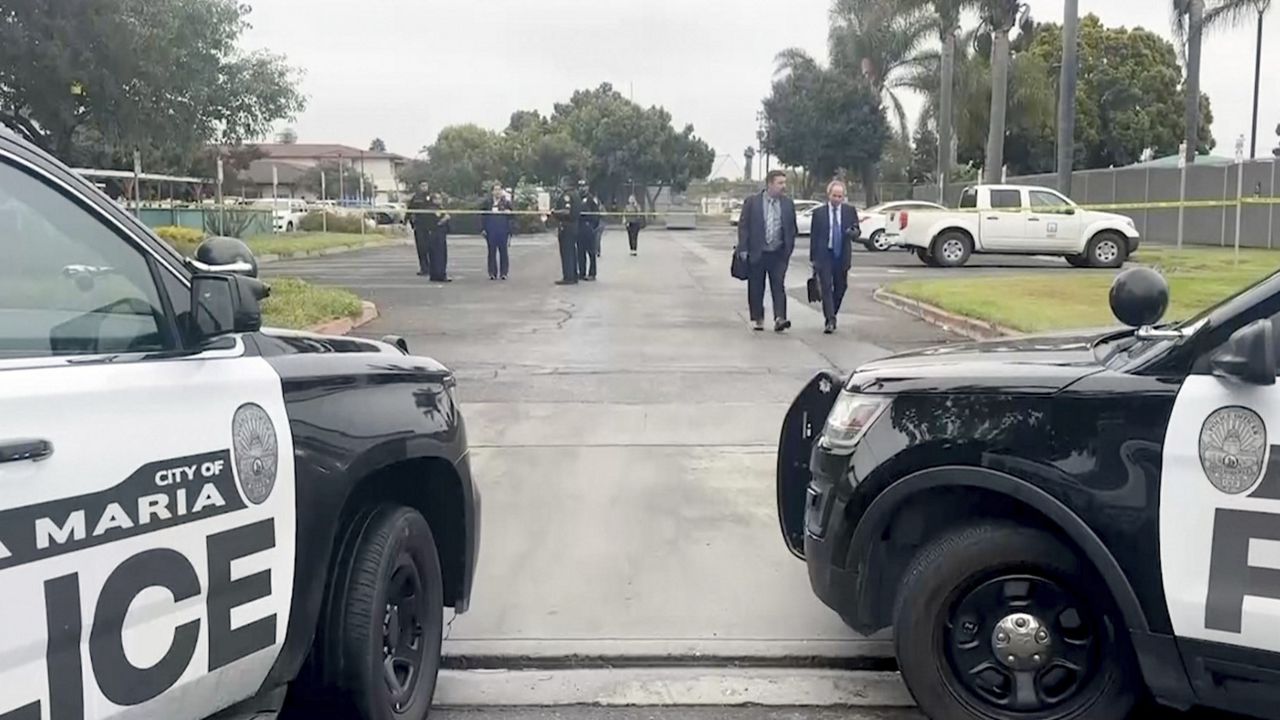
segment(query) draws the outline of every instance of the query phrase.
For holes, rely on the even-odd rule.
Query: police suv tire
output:
[[[908,567],[898,591],[894,617],[894,641],[900,673],[925,717],[953,720],[1125,720],[1138,700],[1136,661],[1122,624],[1100,578],[1071,550],[1047,532],[1013,524],[989,523],[955,529],[923,547]],[[982,583],[984,578],[995,579],[1006,574],[1049,577],[1074,592],[1079,600],[1096,604],[1086,610],[1101,619],[1096,634],[1100,643],[1096,655],[1098,664],[1089,682],[1061,705],[1038,712],[1015,712],[1003,709],[962,688],[956,671],[946,656],[946,624],[953,604],[960,603],[961,595]]]
[[[1121,234],[1111,231],[1103,231],[1094,236],[1087,246],[1085,256],[1091,266],[1102,268],[1120,268],[1126,260],[1127,252],[1127,239]]]
[[[340,613],[341,633],[334,648],[341,671],[338,688],[362,720],[415,720],[426,717],[432,701],[439,666],[443,626],[442,574],[434,539],[427,521],[415,510],[401,506],[383,506],[364,517],[363,526],[353,539],[349,583],[337,590],[336,609]],[[406,569],[405,562],[411,565],[421,584],[416,610],[421,623],[421,658],[412,692],[397,706],[384,675],[384,628],[395,623],[386,610],[391,604],[392,583],[398,572]]]
[[[929,254],[938,267],[950,268],[964,266],[971,257],[973,249],[973,241],[964,233],[955,230],[945,232],[935,239],[931,246]]]

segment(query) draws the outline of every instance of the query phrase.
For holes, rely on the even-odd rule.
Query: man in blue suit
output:
[[[775,332],[781,333],[792,326],[787,318],[785,276],[797,235],[797,223],[794,203],[786,194],[786,173],[773,170],[766,176],[766,191],[748,197],[744,202],[739,221],[736,253],[748,263],[748,300],[750,316],[756,331],[764,330],[764,287],[767,279],[772,297]]]
[[[843,182],[836,180],[829,184],[827,190],[829,203],[814,210],[810,239],[810,259],[816,276],[820,283],[825,324],[824,334],[834,333],[837,323],[836,318],[847,289],[847,277],[851,264],[853,243],[861,234],[856,210],[845,202],[847,190]]]

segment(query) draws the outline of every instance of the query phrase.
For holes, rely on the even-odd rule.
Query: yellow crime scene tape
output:
[[[1201,200],[1083,204],[1077,206],[1080,210],[1119,211],[1230,208],[1238,205],[1280,205],[1280,198],[1246,197],[1239,200]],[[462,216],[496,214],[491,210],[468,208],[402,209],[394,208],[340,208],[325,210],[329,214],[365,214],[424,215],[428,214]],[[679,216],[723,216],[735,213],[707,213],[683,211],[646,212],[638,214],[621,211],[581,212],[581,216],[598,217],[649,218]],[[135,208],[153,210],[202,210],[208,212],[216,212],[224,209],[238,212],[271,213],[272,209],[229,206],[192,205],[188,206],[143,204]],[[1045,214],[1069,214],[1065,211],[1048,208],[947,208],[951,212],[1015,212]],[[515,216],[539,216],[554,219],[553,210],[506,210],[499,214]]]

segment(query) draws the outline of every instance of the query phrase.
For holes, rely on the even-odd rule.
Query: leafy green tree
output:
[[[1079,75],[1075,107],[1076,119],[1074,165],[1085,168],[1101,168],[1131,164],[1138,161],[1144,149],[1152,147],[1158,157],[1175,153],[1183,137],[1184,90],[1181,86],[1181,71],[1176,50],[1170,42],[1146,29],[1106,28],[1097,16],[1090,14],[1081,19],[1079,29]],[[1048,67],[1060,66],[1062,59],[1059,24],[1038,24],[1028,53]],[[1201,97],[1201,125],[1198,137],[1198,151],[1207,153],[1214,145],[1210,126],[1212,119],[1208,97]]]
[[[567,103],[557,103],[549,123],[552,131],[564,134],[588,153],[591,160],[588,170],[588,177],[594,189],[607,201],[617,202],[635,187],[661,189],[668,186],[683,191],[692,180],[705,178],[710,174],[715,158],[715,151],[696,135],[691,124],[677,130],[668,111],[661,107],[644,108],[619,93],[607,82],[595,89],[576,91]]]
[[[483,191],[486,182],[496,177],[506,183],[509,175],[508,169],[502,163],[501,139],[498,134],[473,124],[448,126],[439,133],[435,143],[422,150],[427,157],[428,178],[433,188],[454,196],[471,196]]]
[[[914,185],[926,185],[934,183],[937,179],[935,174],[940,166],[937,157],[940,146],[937,135],[927,123],[920,122],[913,137],[913,146],[909,174],[909,181]]]
[[[387,152],[387,147],[385,141],[379,137],[372,140],[369,146],[369,151],[383,153]]]
[[[186,168],[204,145],[211,142],[231,144],[263,135],[275,121],[293,116],[304,107],[305,99],[297,90],[299,75],[281,56],[262,51],[249,53],[239,50],[238,41],[247,26],[248,7],[237,0],[24,0],[0,4],[0,120],[69,163],[131,166],[134,148],[142,149],[145,167],[172,171]]]
[[[808,173],[807,192],[813,185],[844,173],[856,171],[861,174],[868,204],[874,204],[876,196],[874,171],[891,136],[880,94],[861,76],[819,66],[813,59],[801,51],[792,49],[778,56],[778,74],[769,97],[764,100],[766,127],[765,147],[785,164],[804,168]]]

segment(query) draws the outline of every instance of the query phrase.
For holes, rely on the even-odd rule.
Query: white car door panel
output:
[[[169,273],[98,211],[76,202],[0,155],[0,244],[9,259],[0,269],[0,308],[25,322],[0,324],[0,593],[0,719],[201,718],[257,693],[278,654],[290,614],[296,521],[292,441],[280,379],[265,360],[244,356],[244,342],[229,337],[219,350],[174,352],[178,349],[153,272]],[[174,275],[165,285],[186,288]]]
[[[1028,194],[1029,202],[1029,211],[1027,215],[1027,242],[1035,245],[1034,250],[1038,252],[1079,252],[1081,224],[1078,212],[1066,199],[1055,193],[1044,190],[1031,189]]]
[[[991,189],[990,194],[991,208],[978,210],[980,231],[980,244],[983,250],[1014,252],[1025,251],[1026,222],[1027,214],[1021,211],[1024,204],[1021,191],[1015,190]]]
[[[1253,386],[1211,376],[1196,375],[1188,378],[1179,392],[1169,424],[1164,450],[1160,505],[1160,552],[1165,592],[1176,636],[1280,653],[1280,553],[1280,457],[1274,443],[1280,436],[1280,386]]]
[[[222,358],[92,364],[0,371],[0,399],[20,412],[0,414],[0,445],[18,437],[48,441],[53,453],[44,460],[0,463],[0,586],[5,587],[5,612],[0,615],[0,637],[10,650],[0,655],[0,713],[34,705],[49,709],[46,718],[197,718],[257,691],[276,657],[288,622],[294,558],[294,479],[291,441],[279,377],[259,358]]]

